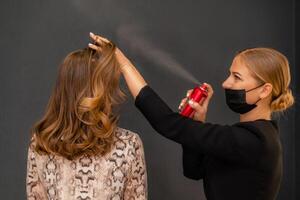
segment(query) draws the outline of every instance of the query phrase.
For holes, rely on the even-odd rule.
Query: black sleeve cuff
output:
[[[148,96],[152,96],[153,94],[157,95],[156,94],[152,88],[149,86],[147,85],[143,87],[138,94],[135,99],[135,106],[139,107],[139,106],[143,100],[144,99],[148,97]]]

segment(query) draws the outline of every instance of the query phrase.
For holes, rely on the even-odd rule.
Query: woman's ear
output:
[[[267,97],[272,94],[273,87],[272,84],[268,83],[265,83],[262,87],[262,89],[260,93],[260,98],[262,99]]]

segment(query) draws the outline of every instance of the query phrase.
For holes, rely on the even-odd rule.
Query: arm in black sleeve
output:
[[[194,149],[189,148],[182,145],[183,155],[183,172],[184,176],[191,179],[198,180],[202,179],[204,174],[204,167],[203,165],[204,155]]]
[[[159,133],[169,139],[170,139],[187,147],[200,150],[204,154],[208,154],[223,158],[232,160],[241,159],[241,155],[249,160],[249,156],[255,155],[259,154],[261,143],[259,139],[259,135],[255,134],[258,132],[252,132],[247,129],[238,126],[220,125],[195,121],[189,118],[182,116],[178,113],[172,111],[166,104],[149,86],[145,86],[139,93],[135,100],[135,105],[142,113],[150,123],[153,128]]]

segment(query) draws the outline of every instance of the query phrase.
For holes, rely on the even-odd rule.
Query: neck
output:
[[[266,110],[259,109],[259,107],[257,107],[252,110],[244,114],[241,114],[240,117],[240,122],[253,121],[258,119],[262,119],[271,120],[271,113],[270,109]]]

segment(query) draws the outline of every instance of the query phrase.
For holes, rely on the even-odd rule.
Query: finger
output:
[[[92,35],[104,42],[109,43],[111,42],[106,38],[99,35],[96,35],[92,33],[90,34]]]
[[[207,87],[208,93],[208,98],[210,98],[213,94],[214,91],[213,90],[212,86],[210,84],[206,83],[203,84]]]
[[[99,37],[95,37],[94,42],[95,40],[96,44],[101,45],[99,46],[104,46],[105,44]]]
[[[178,108],[178,110],[181,110],[183,107],[183,105],[179,105]]]
[[[186,104],[187,98],[184,98],[181,102],[178,108],[178,109],[182,109],[182,107]]]
[[[185,103],[185,102],[186,101],[182,100],[178,107],[179,110],[182,108]]]
[[[88,46],[92,49],[93,49],[97,51],[102,51],[102,48],[96,45],[89,43]]]
[[[202,104],[202,108],[203,106],[206,110],[208,107],[209,103],[212,96],[208,97],[207,97],[203,100]]]
[[[203,105],[203,103],[205,100],[205,98],[201,98],[201,100],[199,102],[200,105]]]
[[[110,44],[111,42],[107,39],[101,36],[93,34],[94,33],[90,33],[90,37],[99,44],[101,45],[106,44]]]
[[[194,101],[190,100],[188,102],[191,107],[197,112],[200,112],[201,110],[202,109],[200,104]]]
[[[101,40],[107,43],[111,43],[111,41],[103,37],[99,36]]]
[[[187,91],[186,96],[187,97],[189,97],[193,90],[191,89]]]
[[[91,39],[92,39],[97,45],[102,46],[106,44],[99,38],[99,36],[92,34],[90,34]]]

